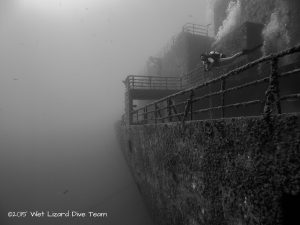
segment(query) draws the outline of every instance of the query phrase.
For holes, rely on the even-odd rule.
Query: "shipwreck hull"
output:
[[[184,127],[179,123],[127,126],[123,124],[118,125],[118,135],[123,152],[137,184],[157,224],[165,225],[202,224],[208,225],[257,224],[287,224],[297,216],[295,210],[297,206],[291,205],[292,201],[299,205],[300,179],[300,154],[299,150],[300,138],[299,114],[274,115],[271,120],[267,120],[263,117],[256,117],[187,122]]]

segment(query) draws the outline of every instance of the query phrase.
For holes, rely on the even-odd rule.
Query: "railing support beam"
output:
[[[155,119],[154,117],[155,121],[155,124],[157,124],[157,112],[158,106],[157,108],[157,103],[155,103],[154,105],[155,109],[154,111],[154,115]]]
[[[269,84],[268,88],[266,92],[266,98],[264,110],[264,113],[266,117],[270,117],[274,110],[274,104],[276,108],[278,114],[281,114],[281,108],[280,99],[278,73],[278,58],[274,58],[271,62],[271,73],[269,79]]]
[[[147,124],[148,120],[147,107],[147,105],[144,109],[144,123]]]
[[[190,110],[189,108],[190,114],[190,120],[193,120],[193,103],[194,91],[192,90],[190,94],[190,100],[189,98],[190,104]]]
[[[225,97],[225,92],[224,94],[225,88],[225,79],[221,79],[221,92],[222,90],[221,99],[221,107],[222,105],[221,114],[222,118],[224,118],[224,111]]]
[[[167,111],[169,119],[169,122],[172,122],[172,113],[171,106],[172,102],[170,98],[168,98],[167,101]]]

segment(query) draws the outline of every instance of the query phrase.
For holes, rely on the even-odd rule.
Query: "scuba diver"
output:
[[[229,64],[233,62],[237,59],[242,56],[247,55],[255,51],[263,46],[261,43],[260,45],[253,47],[255,48],[248,49],[244,49],[244,50],[233,55],[229,57],[228,58],[225,54],[214,51],[212,51],[209,53],[208,54],[206,53],[201,54],[200,58],[204,66],[204,70],[206,71],[210,71],[212,68],[217,67],[221,67]]]

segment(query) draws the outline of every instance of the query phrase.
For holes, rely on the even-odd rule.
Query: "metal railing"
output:
[[[131,112],[131,116],[133,119],[132,124],[149,124],[167,122],[192,120],[199,119],[196,115],[214,111],[218,111],[221,115],[220,118],[224,118],[224,111],[229,108],[234,108],[232,109],[253,105],[260,105],[263,109],[260,114],[262,114],[268,117],[274,112],[281,113],[281,102],[293,99],[300,99],[300,93],[296,93],[280,96],[279,87],[279,78],[289,76],[300,72],[299,68],[279,74],[278,61],[282,57],[300,52],[300,45],[291,48],[279,53],[270,55],[259,59],[233,70],[207,82],[205,82],[194,87],[186,89],[151,103],[141,108]],[[263,78],[226,88],[226,83],[229,79],[250,69],[270,61],[271,69],[269,76]],[[242,90],[248,87],[254,87],[259,84],[264,84],[266,84],[266,90],[263,99],[256,99],[248,100],[236,103],[225,104],[224,97],[225,95],[237,90]],[[204,100],[209,100],[217,96],[219,99],[219,104],[215,105],[209,105],[209,107],[201,107],[201,104],[196,104]],[[211,91],[212,84],[219,88],[219,89]],[[203,119],[212,119],[208,116]]]
[[[204,68],[203,66],[199,66],[185,74],[181,75],[182,83],[183,88],[187,88],[191,86],[191,85],[194,86],[196,84],[204,83],[206,81],[205,76],[208,73],[204,72]]]
[[[242,66],[246,63],[245,60],[234,64],[226,65],[219,67],[214,68],[212,71],[205,71],[204,66],[199,64],[198,63],[197,67],[181,76],[182,82],[182,87],[184,88],[188,88],[192,86],[206,82],[211,78],[215,78],[222,74],[226,73],[234,69]]]
[[[125,83],[127,89],[149,89],[170,90],[181,90],[182,88],[182,79],[179,77],[171,77],[151,76],[130,75],[126,78]]]
[[[196,24],[190,23],[186,23],[183,27],[183,32],[186,32],[196,35],[208,36],[209,32],[208,28],[209,26],[208,24],[207,26]]]

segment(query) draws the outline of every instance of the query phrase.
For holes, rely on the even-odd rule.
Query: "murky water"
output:
[[[0,194],[0,217],[1,225],[32,225],[36,224],[43,225],[53,224],[57,225],[80,224],[100,224],[115,225],[120,224],[141,225],[152,224],[148,214],[126,164],[117,142],[112,134],[106,135],[95,130],[84,130],[79,132],[70,132],[73,134],[53,134],[46,136],[42,134],[25,135],[13,138],[6,136],[1,136],[1,152],[0,175],[1,179]],[[35,211],[66,212],[67,210],[87,213],[86,218],[49,218],[45,216],[41,218],[32,218],[27,214],[27,218],[8,218],[7,213],[11,211]],[[88,212],[95,212],[108,213],[106,218],[90,218]]]

